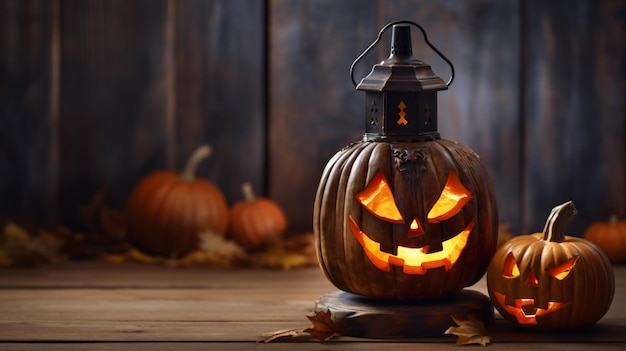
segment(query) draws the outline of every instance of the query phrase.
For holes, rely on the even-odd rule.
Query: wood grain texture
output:
[[[210,179],[221,187],[229,203],[243,199],[240,186],[245,182],[250,182],[259,195],[266,195],[266,137],[267,129],[265,105],[266,92],[265,71],[265,6],[263,1],[234,0],[206,1],[181,0],[176,2],[176,88],[176,108],[174,128],[177,166],[182,167],[185,158],[200,144],[208,143],[214,147],[214,157],[199,166],[199,174]]]
[[[122,207],[133,184],[153,167],[168,168],[167,149],[172,140],[168,128],[168,90],[172,88],[167,66],[172,43],[167,41],[168,4],[166,0],[150,1],[71,1],[63,1],[62,70],[62,118],[60,122],[60,159],[59,192],[63,195],[59,202],[61,222],[75,225],[79,222],[79,208],[90,201],[91,195],[104,186],[108,186],[110,202],[117,207]]]
[[[275,342],[268,345],[261,345],[251,342],[160,342],[134,342],[128,346],[137,351],[160,351],[164,350],[195,351],[217,350],[224,351],[246,351],[252,349],[280,351],[292,351],[296,348],[303,351],[324,351],[336,345],[335,341],[322,343],[316,342],[300,342],[296,344],[289,342]],[[594,344],[584,343],[570,343],[554,345],[534,342],[519,343],[489,344],[489,350],[524,351],[531,349],[555,350],[556,351],[564,349],[575,351],[587,351],[592,347],[596,350],[623,350],[623,345],[619,343]],[[459,351],[459,346],[454,343],[454,337],[448,337],[445,343],[435,345],[431,342],[424,342],[420,343],[413,341],[388,343],[384,345],[386,351],[426,350],[431,351]],[[46,344],[45,349],[51,351],[64,351],[85,350],[86,346],[95,351],[116,351],[120,349],[120,343],[114,342],[104,342],[96,344],[72,343],[62,343]],[[379,351],[381,346],[380,342],[365,341],[357,341],[350,343],[341,343],[341,350],[350,351]],[[22,351],[41,350],[41,343],[5,343],[5,349]]]
[[[353,60],[369,43],[375,35],[376,22],[374,2],[340,2],[328,0],[318,1],[303,0],[293,1],[275,0],[270,2],[269,85],[270,90],[268,123],[269,129],[269,168],[271,172],[269,182],[270,195],[284,207],[293,231],[310,231],[312,227],[313,204],[316,190],[325,164],[340,148],[361,138],[364,131],[362,114],[365,95],[356,91],[350,80],[349,69]]]
[[[606,220],[613,212],[623,218],[626,214],[626,175],[623,170],[626,159],[626,112],[624,96],[626,51],[625,1],[590,2],[581,0],[569,2],[565,7],[561,2],[527,1],[527,51],[525,57],[527,63],[525,101],[526,147],[525,151],[527,200],[526,207],[529,232],[539,232],[552,207],[572,199],[579,211],[579,217],[568,226],[568,235],[580,236],[592,220]]]
[[[15,220],[41,224],[49,224],[56,221],[56,198],[57,144],[58,72],[58,64],[55,46],[58,42],[58,1],[16,0],[0,1],[0,86],[0,221],[11,218]]]
[[[260,194],[271,196],[286,209],[292,234],[311,230],[313,199],[324,165],[338,149],[362,137],[364,93],[356,91],[349,80],[349,68],[353,59],[374,40],[380,28],[394,19],[416,20],[426,29],[430,40],[456,64],[456,80],[449,90],[439,93],[439,128],[442,136],[468,145],[481,156],[495,187],[501,223],[510,223],[513,234],[539,230],[553,205],[572,199],[580,210],[580,218],[572,224],[572,235],[579,235],[592,220],[606,219],[611,213],[626,217],[626,126],[624,101],[625,5],[623,0],[548,2],[532,0],[357,1],[301,0],[204,0],[74,1],[3,0],[0,7],[0,220],[12,219],[39,224],[80,226],[79,210],[100,187],[108,186],[107,205],[122,208],[131,187],[146,173],[160,168],[180,168],[192,149],[207,142],[215,146],[215,157],[201,165],[200,173],[222,187],[229,202],[240,199],[240,183],[250,181]],[[414,55],[432,65],[436,74],[447,79],[448,67],[425,46],[414,30]],[[388,55],[387,37],[354,71],[357,79],[367,74],[374,63]]]
[[[412,303],[396,303],[364,298],[360,296],[341,291],[322,295],[315,303],[314,312],[321,312],[330,311],[333,323],[341,335],[365,338],[392,339],[435,337],[440,336],[454,323],[453,318],[464,321],[473,318],[487,325],[492,325],[494,321],[494,312],[493,307],[488,297],[474,290],[466,289],[448,298]]]
[[[323,350],[332,346],[348,349],[367,350],[370,344],[383,349],[417,349],[426,344],[429,350],[444,350],[454,346],[455,337],[447,336],[399,340],[367,340],[343,336],[324,343],[301,338],[285,339],[268,344],[252,345],[260,334],[279,330],[310,327],[310,323],[305,316],[310,314],[318,297],[335,290],[318,268],[287,271],[239,269],[226,269],[210,267],[177,268],[146,264],[113,264],[100,261],[68,262],[36,268],[3,269],[0,278],[0,350],[54,349],[61,344],[71,350],[74,344],[96,350],[112,348],[113,342],[117,349],[142,349],[150,345],[156,350],[174,345],[196,345],[198,349],[243,350],[255,348],[281,351],[284,344],[290,347],[284,349]],[[616,297],[607,315],[595,325],[582,331],[554,333],[534,333],[521,330],[496,314],[494,324],[487,328],[493,343],[490,348],[509,350],[517,346],[562,349],[571,345],[584,345],[589,349],[611,349],[614,345],[622,348],[626,341],[623,331],[626,326],[625,314],[626,266],[615,266],[616,284]],[[486,283],[483,279],[470,289],[486,294]]]

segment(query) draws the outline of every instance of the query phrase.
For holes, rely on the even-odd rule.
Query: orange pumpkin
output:
[[[594,222],[588,227],[584,234],[584,238],[598,245],[608,256],[611,262],[616,263],[626,262],[626,220],[618,220],[618,216],[611,216],[608,222]]]
[[[196,170],[199,163],[211,155],[211,148],[207,146],[201,146],[190,156],[182,173],[166,170],[156,171],[147,175],[133,188],[128,200],[125,212],[129,237],[139,248],[149,253],[169,257],[182,255],[196,249],[199,243],[199,233],[210,231],[221,236],[226,233],[228,225],[228,205],[223,194],[219,188],[208,180],[196,176]]]
[[[287,220],[283,211],[279,205],[269,198],[256,197],[253,192],[252,187],[249,183],[245,183],[242,187],[245,199],[232,205],[230,212],[230,232],[232,237],[238,244],[247,249],[253,249],[262,247],[273,237],[283,235],[287,227]]]
[[[615,292],[615,282],[611,263],[599,247],[585,239],[565,235],[566,225],[578,215],[574,203],[570,201],[554,208],[547,220],[543,232],[530,235],[519,235],[505,243],[498,249],[489,266],[487,273],[487,283],[488,291],[494,306],[504,318],[524,328],[534,330],[566,330],[588,326],[600,320],[609,309]]]

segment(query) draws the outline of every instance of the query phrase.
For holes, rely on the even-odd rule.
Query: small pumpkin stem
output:
[[[251,184],[247,182],[242,185],[242,192],[244,195],[245,199],[249,202],[253,202],[256,198]]]
[[[543,240],[546,241],[559,243],[565,241],[565,228],[575,217],[576,219],[578,213],[572,201],[569,201],[553,208],[546,222],[543,232]]]
[[[191,182],[195,179],[196,175],[197,168],[200,162],[212,155],[212,148],[208,145],[204,145],[197,148],[192,154],[189,158],[186,163],[183,171],[180,175],[180,179]]]

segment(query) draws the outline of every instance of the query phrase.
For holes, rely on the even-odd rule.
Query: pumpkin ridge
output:
[[[317,215],[314,219],[314,232],[317,250],[318,261],[327,278],[341,289],[345,285],[340,276],[336,276],[333,272],[338,272],[339,268],[335,266],[335,260],[328,260],[327,238],[322,233],[333,231],[331,227],[337,225],[334,223],[328,224],[326,211],[317,210],[317,208],[322,209],[328,207],[327,203],[334,203],[337,195],[338,182],[333,180],[335,174],[334,170],[341,166],[339,161],[346,157],[350,149],[344,148],[332,157],[330,162],[326,166],[316,195],[314,215],[317,211]]]
[[[380,144],[369,142],[362,142],[359,148],[352,149],[351,155],[345,159],[344,164],[338,179],[339,183],[338,194],[347,194],[358,193],[350,189],[359,189],[369,180],[371,171],[375,174],[375,170],[370,169],[369,159],[375,153]],[[354,239],[349,227],[346,223],[340,223],[341,235],[338,236],[341,242],[343,257],[359,257],[359,265],[363,266],[371,264],[358,243]],[[343,274],[348,276],[348,287],[350,290],[363,295],[369,295],[376,294],[378,285],[371,283],[376,281],[368,274],[349,274],[353,267],[345,266]],[[342,215],[337,217],[343,219],[349,218],[344,214],[353,214],[358,213],[358,218],[361,219],[365,211],[351,198],[347,201],[336,204],[337,208],[341,208]]]
[[[346,268],[341,267],[340,263],[346,260],[343,246],[343,242],[339,248],[339,242],[343,237],[343,233],[340,229],[344,227],[340,220],[341,216],[337,216],[329,211],[319,211],[318,223],[315,227],[315,233],[318,250],[319,261],[325,274],[339,289],[348,290],[348,284],[346,276],[344,272]],[[338,152],[330,159],[335,161],[326,165],[323,175],[323,188],[320,181],[316,203],[320,204],[315,206],[324,209],[331,206],[334,208],[337,203],[337,197],[339,196],[340,178],[342,171],[345,167],[346,160],[350,158],[353,153],[367,146],[364,142],[358,142],[349,145]],[[338,259],[332,259],[337,256],[344,257],[343,261]],[[333,233],[332,237],[322,233]]]

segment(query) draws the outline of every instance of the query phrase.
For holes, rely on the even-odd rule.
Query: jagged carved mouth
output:
[[[506,295],[496,291],[493,292],[498,302],[510,315],[515,317],[518,323],[528,325],[537,324],[536,318],[558,310],[568,304],[568,302],[548,302],[548,306],[547,309],[535,307],[535,299],[531,298],[520,298],[514,300],[514,305],[505,304]]]
[[[360,229],[352,217],[350,217],[350,227],[353,234],[362,247],[366,255],[373,264],[379,269],[383,271],[389,272],[392,265],[402,267],[405,274],[421,275],[426,274],[428,269],[445,267],[446,272],[453,267],[465,248],[471,231],[475,222],[470,222],[464,230],[455,236],[443,242],[441,251],[429,253],[428,246],[417,248],[411,248],[403,246],[398,246],[396,254],[388,253],[380,250],[380,243],[372,239]]]

